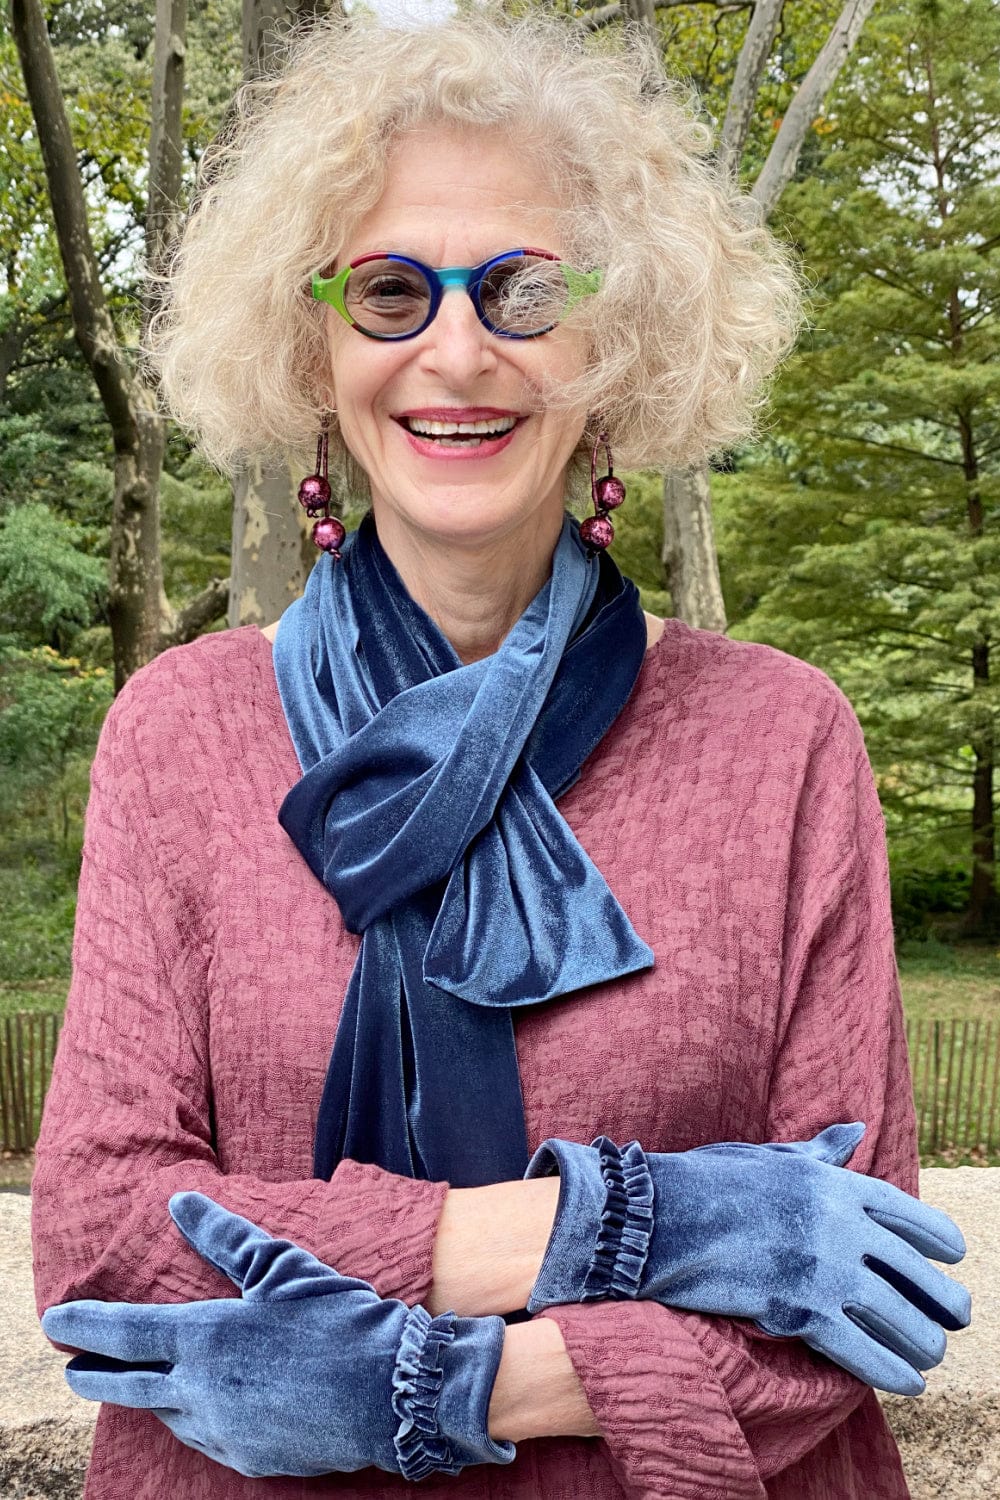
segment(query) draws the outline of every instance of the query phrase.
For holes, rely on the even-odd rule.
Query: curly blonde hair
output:
[[[418,30],[388,29],[373,16],[330,17],[286,38],[285,57],[277,73],[239,89],[229,125],[204,156],[199,194],[163,279],[145,350],[171,411],[218,467],[307,450],[321,418],[330,375],[323,306],[308,296],[310,273],[333,263],[355,224],[380,199],[391,144],[406,131],[439,123],[503,130],[555,175],[566,197],[564,258],[579,268],[603,267],[601,291],[576,303],[569,317],[586,332],[590,357],[579,381],[541,392],[544,403],[592,412],[579,451],[603,428],[609,433],[620,468],[691,465],[750,436],[765,395],[765,382],[794,340],[800,321],[800,284],[790,253],[763,227],[755,203],[713,164],[710,130],[696,118],[697,102],[681,84],[665,79],[655,47],[636,32],[596,39],[564,19],[535,13],[517,18],[489,8]],[[333,451],[349,474],[353,467],[335,432]]]

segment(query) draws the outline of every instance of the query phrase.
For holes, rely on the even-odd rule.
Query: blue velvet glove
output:
[[[938,1364],[945,1353],[946,1333],[969,1325],[970,1294],[924,1258],[956,1263],[966,1253],[963,1237],[949,1217],[888,1183],[843,1168],[866,1130],[862,1123],[831,1126],[808,1142],[758,1145],[728,1142],[671,1154],[645,1154],[635,1141],[621,1149],[604,1136],[587,1146],[558,1139],[546,1140],[531,1159],[525,1177],[560,1174],[560,1194],[552,1231],[527,1310],[606,1297],[653,1299],[671,1307],[754,1320],[766,1333],[799,1338],[870,1385],[900,1394],[919,1395],[926,1386],[918,1371]]]
[[[185,1191],[170,1198],[169,1211],[188,1244],[239,1287],[243,1297],[167,1305],[75,1301],[47,1310],[41,1324],[51,1340],[88,1352],[71,1359],[65,1375],[73,1391],[87,1399],[152,1410],[184,1444],[249,1477],[280,1475],[310,1476],[374,1466],[414,1481],[434,1472],[456,1474],[468,1465],[512,1462],[516,1447],[488,1436],[488,1408],[503,1347],[505,1325],[500,1317],[458,1318],[451,1312],[431,1318],[423,1307],[381,1298],[367,1282],[341,1275],[289,1241],[277,1239],[199,1193]]]

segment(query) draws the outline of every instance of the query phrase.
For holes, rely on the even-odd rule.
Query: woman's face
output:
[[[369,339],[347,324],[333,308],[326,310],[334,403],[345,444],[369,476],[375,518],[434,540],[471,548],[536,530],[544,513],[549,537],[563,508],[565,468],[583,432],[586,413],[540,409],[537,383],[543,372],[565,381],[581,373],[585,356],[584,337],[560,325],[538,338],[519,340],[497,337],[480,324],[471,299],[464,290],[447,289],[433,322],[416,337],[398,342]],[[556,188],[501,134],[439,127],[408,134],[392,149],[384,195],[355,228],[337,261],[336,270],[364,253],[395,250],[435,267],[473,266],[505,250],[528,245],[563,254],[558,225],[559,200]],[[446,409],[458,421],[512,414],[518,420],[509,439],[477,448],[422,443],[408,431],[407,420],[435,419]]]

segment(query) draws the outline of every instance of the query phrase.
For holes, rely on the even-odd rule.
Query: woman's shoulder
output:
[[[245,626],[202,635],[190,643],[168,648],[136,672],[120,690],[106,718],[103,738],[130,741],[134,752],[156,758],[162,753],[177,757],[198,748],[203,755],[235,738],[245,743],[253,733],[253,723],[262,694],[263,668],[270,663],[270,649],[257,626]]]
[[[857,742],[862,736],[853,706],[837,683],[819,667],[768,644],[738,639],[716,632],[697,629],[673,618],[665,620],[659,639],[648,650],[646,668],[640,683],[650,701],[665,709],[670,705],[687,720],[729,737],[735,733],[755,738],[807,739],[814,743],[834,732]]]

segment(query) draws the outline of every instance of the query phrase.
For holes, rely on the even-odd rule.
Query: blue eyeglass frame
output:
[[[570,266],[553,253],[532,247],[509,249],[473,267],[432,268],[414,258],[391,252],[372,252],[357,258],[330,279],[314,273],[311,283],[313,299],[326,301],[357,331],[367,337],[382,341],[400,341],[416,337],[428,327],[438,312],[445,290],[454,287],[467,291],[473,302],[479,321],[490,333],[502,338],[525,339],[538,337],[552,330],[581,298],[598,292],[602,279],[602,271],[581,272]],[[568,297],[559,319],[543,328],[526,334],[502,329],[493,324],[484,311],[480,298],[480,289],[484,279],[494,267],[514,257],[529,255],[554,262],[559,265],[567,285]],[[346,306],[345,293],[350,274],[356,267],[374,260],[385,260],[406,265],[419,271],[426,278],[430,291],[428,315],[417,328],[403,333],[377,333],[364,328],[353,317]]]

